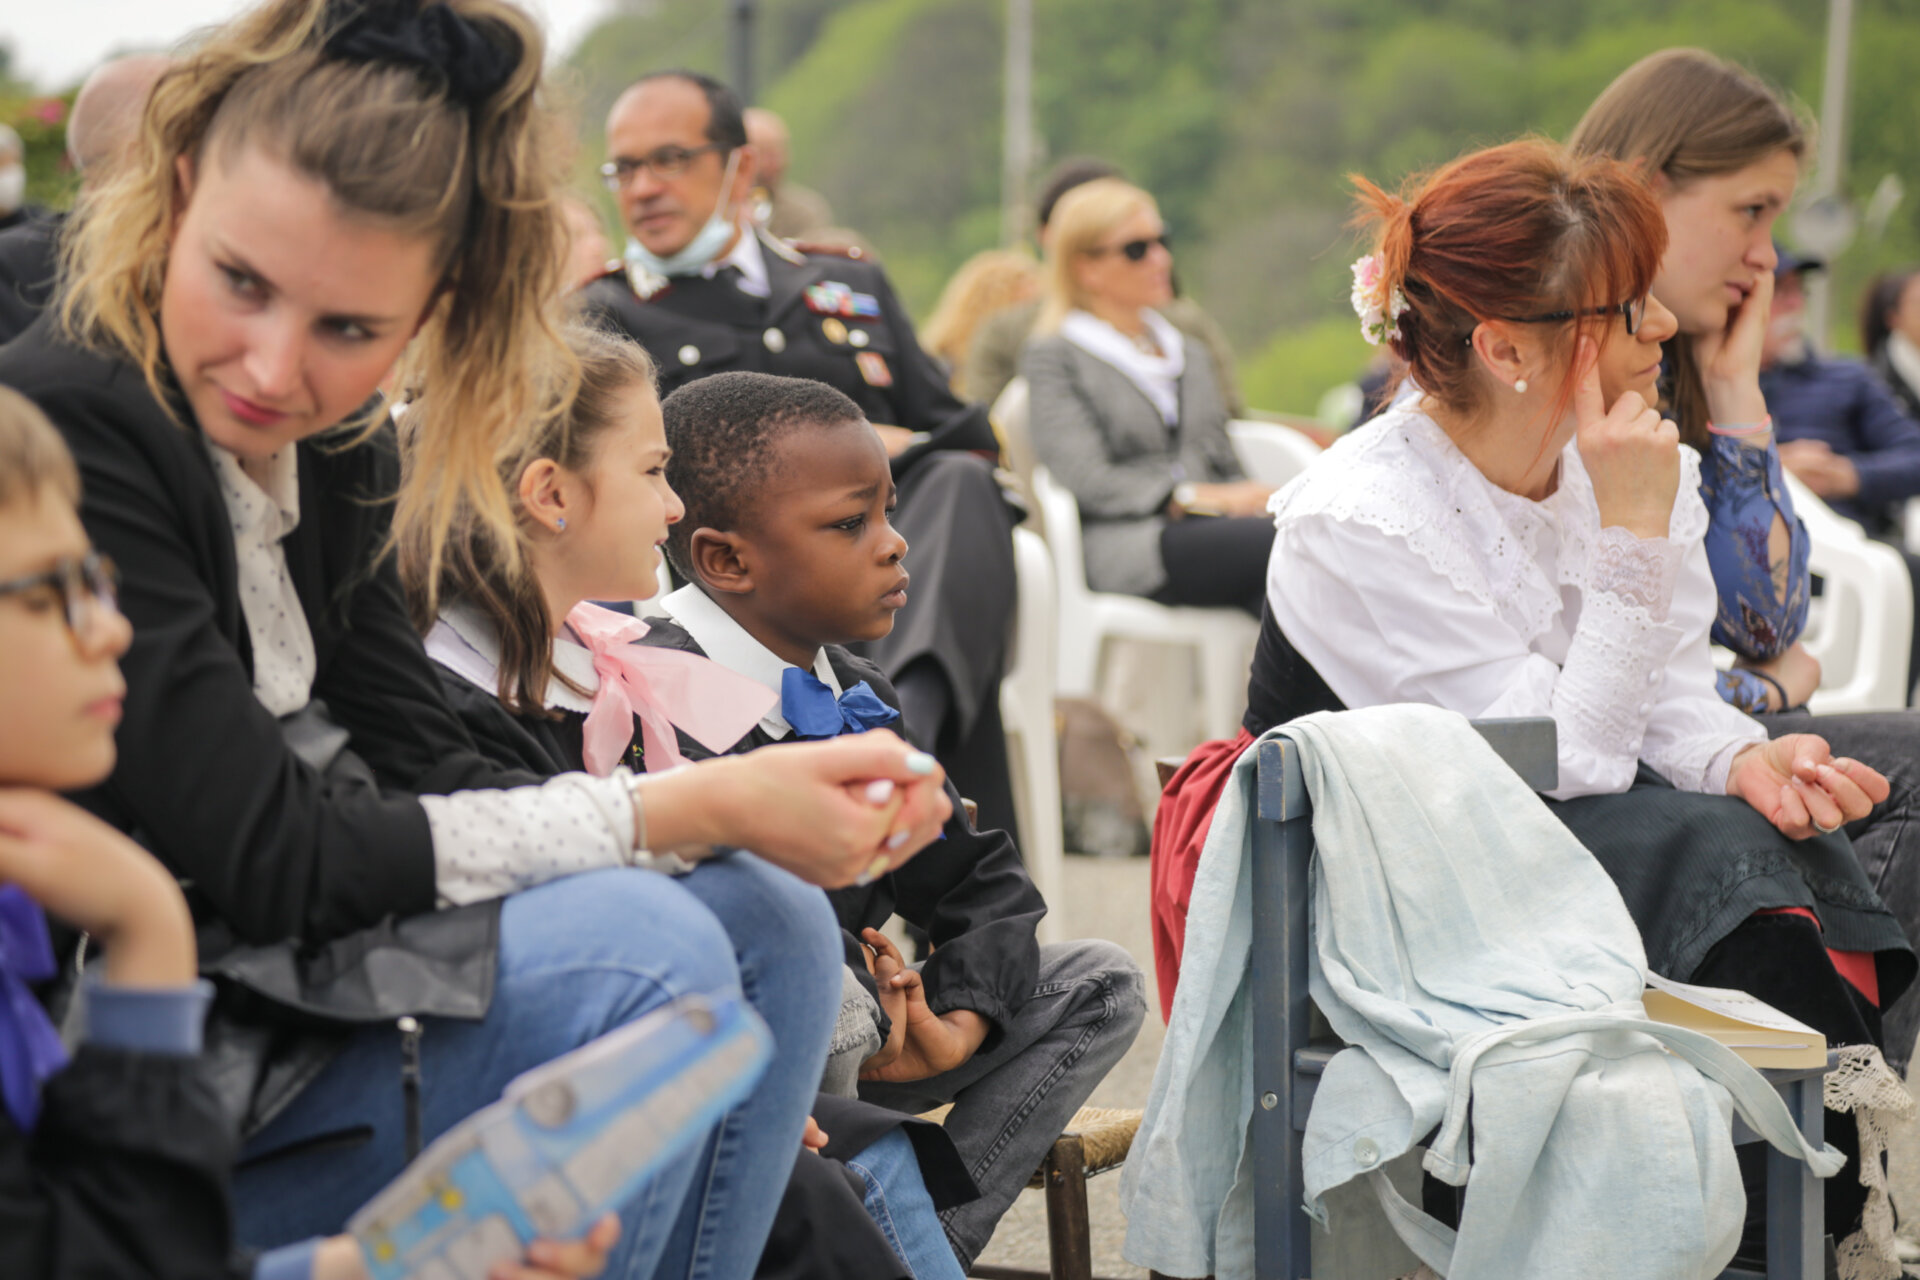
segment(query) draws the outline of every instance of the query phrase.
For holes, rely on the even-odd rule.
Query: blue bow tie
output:
[[[895,722],[900,713],[882,701],[865,681],[859,682],[836,699],[829,687],[809,671],[791,666],[782,673],[781,713],[800,739],[820,739],[836,737],[844,733],[856,733]]]
[[[0,886],[0,1097],[21,1132],[30,1132],[38,1116],[40,1083],[66,1063],[66,1054],[52,1024],[27,984],[52,978],[56,970],[45,919],[36,903],[16,885]]]

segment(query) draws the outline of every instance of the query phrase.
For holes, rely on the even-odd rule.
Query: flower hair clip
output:
[[[1350,302],[1361,323],[1361,334],[1370,345],[1377,345],[1400,337],[1397,321],[1409,308],[1407,300],[1397,284],[1386,291],[1386,298],[1382,301],[1382,287],[1384,280],[1382,261],[1378,254],[1369,254],[1356,260],[1352,265],[1354,283]]]

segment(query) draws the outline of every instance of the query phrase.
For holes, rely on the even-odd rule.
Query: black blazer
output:
[[[954,395],[940,366],[921,348],[908,315],[879,265],[851,256],[803,252],[761,233],[759,242],[769,275],[770,296],[763,300],[742,292],[730,279],[676,278],[644,299],[634,291],[624,270],[616,270],[587,286],[579,296],[583,310],[644,345],[659,367],[661,395],[715,372],[745,370],[808,378],[827,383],[851,397],[870,421],[930,433],[932,440],[893,459],[894,474],[901,475],[925,452],[944,449],[999,451],[984,406],[967,404]],[[840,317],[811,310],[808,288],[836,282],[875,299],[876,317]]]
[[[300,524],[284,543],[292,578],[313,634],[318,664],[313,693],[350,734],[350,747],[374,770],[379,787],[336,782],[298,759],[285,745],[279,724],[253,695],[250,644],[239,600],[233,535],[213,468],[183,400],[172,418],[129,362],[76,347],[57,337],[48,316],[0,352],[0,380],[33,399],[62,431],[83,473],[82,519],[92,540],[122,570],[121,604],[135,631],[123,665],[129,687],[116,767],[107,782],[75,798],[111,823],[140,837],[187,885],[205,947],[218,952],[224,938],[257,944],[335,940],[393,916],[430,912],[435,906],[434,859],[427,819],[415,796],[532,781],[483,758],[449,705],[408,617],[393,560],[384,554],[398,479],[397,452],[390,428],[363,440],[343,432],[299,444]]]
[[[1039,968],[1037,925],[1048,910],[1007,833],[998,830],[978,831],[969,822],[951,781],[946,786],[954,811],[939,839],[901,867],[868,884],[828,892],[842,930],[849,967],[877,1000],[877,990],[862,958],[861,929],[881,927],[895,913],[927,933],[934,948],[922,971],[927,1002],[935,1013],[968,1008],[993,1024],[982,1049],[991,1048],[1034,990]],[[837,646],[827,646],[827,657],[843,689],[865,680],[885,703],[899,709],[898,695],[877,667]],[[650,619],[650,631],[639,643],[705,654],[685,630],[667,619]],[[728,754],[741,754],[773,742],[758,726]],[[713,753],[683,733],[679,748],[689,761],[712,757]]]
[[[82,1045],[69,1064],[46,1081],[38,1123],[27,1136],[0,1112],[0,1275],[27,1280],[88,1280],[107,1276],[138,1280],[239,1280],[251,1274],[251,1262],[235,1254],[228,1182],[238,1143],[196,1059]]]

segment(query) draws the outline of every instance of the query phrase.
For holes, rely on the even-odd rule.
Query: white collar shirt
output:
[[[234,538],[239,599],[250,642],[255,696],[273,715],[284,716],[300,710],[309,702],[318,664],[311,630],[288,569],[283,542],[299,525],[300,515],[297,449],[289,444],[250,468],[230,452],[206,440]]]
[[[771,296],[770,280],[764,256],[753,228],[742,226],[732,249],[725,255],[713,261],[701,270],[701,276],[712,280],[724,267],[733,266],[741,273],[736,285],[740,291],[754,297],[764,299]]]
[[[766,648],[696,586],[688,585],[669,594],[662,603],[669,616],[680,625],[712,661],[758,682],[777,693],[782,692],[784,673],[791,665]],[[794,732],[777,703],[761,720],[758,727],[775,740],[784,740]],[[811,671],[839,698],[843,691],[823,649],[816,654]]]
[[[1161,354],[1156,355],[1143,351],[1137,343],[1110,323],[1086,311],[1074,309],[1061,322],[1060,336],[1115,367],[1137,386],[1170,427],[1179,422],[1179,381],[1185,366],[1184,341],[1179,331],[1155,310],[1143,309],[1141,317]]]

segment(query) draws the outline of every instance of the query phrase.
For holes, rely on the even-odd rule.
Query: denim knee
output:
[[[591,973],[625,976],[669,999],[689,994],[738,995],[741,981],[726,928],[702,902],[674,877],[647,870],[622,868],[586,873],[553,881],[508,897],[502,908],[500,951],[500,988],[556,976],[574,980]]]
[[[736,851],[702,864],[682,882],[712,913],[730,938],[743,974],[780,972],[782,986],[811,1009],[819,1009],[829,1025],[838,1008],[844,952],[838,923],[824,891],[748,852]]]

